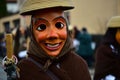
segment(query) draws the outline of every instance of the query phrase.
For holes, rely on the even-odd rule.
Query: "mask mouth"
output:
[[[51,43],[45,43],[45,45],[44,45],[47,50],[54,51],[58,50],[61,46],[62,42],[58,43],[53,43],[55,44]]]

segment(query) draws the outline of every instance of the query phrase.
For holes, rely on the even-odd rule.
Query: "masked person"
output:
[[[102,43],[98,48],[96,52],[95,63],[95,71],[94,80],[120,80],[120,16],[114,16],[116,17],[112,17],[108,23],[108,28],[103,38]]]
[[[73,52],[72,47],[73,49],[72,43],[72,39],[68,31],[68,27],[67,20],[64,14],[64,11],[67,10],[73,9],[75,7],[72,5],[70,0],[26,0],[21,9],[21,14],[24,15],[31,15],[31,27],[30,25],[31,40],[29,46],[28,52],[28,56],[27,58],[20,61],[17,66],[19,70],[19,75],[18,80],[91,80],[90,75],[88,70],[87,65],[84,60]]]

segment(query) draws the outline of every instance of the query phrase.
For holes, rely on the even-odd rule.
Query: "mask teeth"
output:
[[[55,47],[59,46],[59,44],[47,44],[48,47]]]

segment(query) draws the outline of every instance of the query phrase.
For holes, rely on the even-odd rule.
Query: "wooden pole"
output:
[[[13,53],[13,38],[12,34],[8,33],[10,34],[6,34],[6,45],[7,53],[7,57],[8,59],[12,59]]]

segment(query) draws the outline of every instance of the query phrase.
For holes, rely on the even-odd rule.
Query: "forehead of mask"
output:
[[[120,29],[117,29],[116,35],[115,38],[116,36],[116,40],[120,45]]]
[[[49,16],[49,13],[52,13],[50,12],[55,13],[59,13],[63,14],[64,13],[64,11],[58,8],[48,8],[40,10],[34,12],[32,16],[36,17],[40,15],[45,16],[43,15],[47,13]],[[64,16],[65,15],[63,15],[63,16]]]

